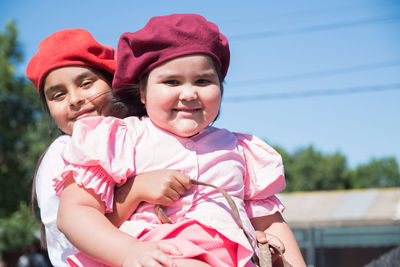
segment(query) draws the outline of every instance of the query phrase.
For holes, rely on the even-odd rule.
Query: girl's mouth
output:
[[[178,112],[182,114],[186,114],[190,115],[195,113],[199,111],[201,109],[199,108],[175,108],[177,109],[172,109],[176,112]]]
[[[75,114],[74,115],[71,119],[75,121],[79,120],[83,118],[94,116],[93,114],[93,110],[84,110],[82,111],[81,111]]]

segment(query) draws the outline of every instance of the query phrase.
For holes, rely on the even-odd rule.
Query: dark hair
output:
[[[37,205],[36,190],[36,183],[37,173],[44,156],[46,153],[48,149],[51,144],[49,144],[41,154],[38,160],[35,168],[34,175],[32,183],[31,200],[31,207],[32,215],[35,219],[36,217],[36,213],[35,209],[39,206]],[[40,244],[43,249],[47,249],[47,245],[45,233],[45,228],[43,223],[41,221],[40,238]]]
[[[221,100],[222,103],[222,99],[224,91],[224,85],[223,87],[224,79],[221,70],[221,68],[218,62],[213,58],[212,59],[213,64],[218,76],[220,82]],[[221,104],[217,114],[212,123],[214,123],[218,118],[220,114]]]
[[[118,95],[114,95],[111,105],[111,109],[108,113],[112,116],[120,118],[124,118],[130,116],[136,116],[138,117],[147,116],[147,112],[145,106],[141,101],[140,92],[140,88],[147,83],[147,79],[148,75],[145,75],[138,84],[132,84],[124,88],[118,89]]]

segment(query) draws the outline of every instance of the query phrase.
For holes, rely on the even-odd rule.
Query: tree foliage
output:
[[[28,159],[29,144],[24,143],[22,138],[27,131],[27,127],[34,121],[34,117],[37,106],[37,97],[33,95],[25,79],[15,75],[15,64],[21,61],[22,55],[18,48],[17,35],[17,31],[13,23],[7,23],[5,34],[0,34],[0,111],[0,129],[1,133],[0,144],[0,178],[0,201],[2,205],[0,212],[0,217],[9,214],[17,208],[20,199],[27,202],[29,195],[29,182],[27,178],[28,170],[22,167]]]
[[[400,178],[399,167],[397,161],[393,158],[382,158],[380,159],[372,159],[369,163],[360,165],[354,170],[349,171],[349,179],[351,183],[352,188],[363,188],[386,187],[391,187],[400,186]]]
[[[290,154],[280,147],[274,147],[282,156],[285,168],[285,173],[287,186],[286,191],[290,192],[295,191],[320,190],[336,190],[340,189],[392,187],[400,186],[400,174],[399,167],[395,158],[391,157],[379,159],[373,159],[369,162],[358,166],[354,169],[350,169],[347,165],[345,156],[338,152],[330,154],[324,154],[315,150],[313,146],[309,146],[298,150]]]
[[[33,85],[26,79],[25,75],[16,73],[16,65],[22,61],[23,57],[18,39],[18,32],[15,23],[9,22],[6,26],[4,32],[0,33],[0,134],[0,203],[2,203],[0,210],[0,217],[8,215],[16,210],[20,202],[28,203],[30,199],[30,195],[32,179],[37,159],[50,140],[48,118],[47,114],[43,113],[37,92]]]
[[[14,212],[8,217],[4,218],[0,218],[0,253],[4,253],[8,251],[22,251],[26,249],[30,244],[37,242],[39,233],[40,225],[39,221],[35,220],[32,220],[32,216],[30,207],[25,203],[20,202],[18,210]]]
[[[32,179],[37,159],[50,140],[49,127],[47,120],[47,115],[43,113],[38,95],[35,88],[23,75],[16,72],[16,65],[22,61],[23,57],[18,39],[18,32],[16,26],[12,21],[6,24],[5,31],[0,33],[0,149],[0,239],[1,251],[26,248],[36,238],[34,233],[38,231],[38,223],[33,218],[29,207],[31,195]]]

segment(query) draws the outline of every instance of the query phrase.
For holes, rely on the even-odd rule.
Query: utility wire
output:
[[[228,39],[231,41],[239,41],[243,40],[256,39],[271,38],[281,36],[294,34],[315,32],[331,30],[354,27],[364,25],[380,23],[386,23],[395,22],[399,21],[400,17],[398,15],[393,17],[387,17],[357,20],[327,24],[313,25],[305,27],[279,30],[275,30],[255,33],[243,34],[229,36]]]
[[[261,79],[257,79],[238,81],[230,81],[227,83],[231,89],[231,87],[239,87],[256,85],[261,84],[270,84],[284,82],[300,80],[314,78],[318,77],[331,76],[345,73],[346,74],[356,72],[371,70],[379,69],[388,67],[399,66],[400,64],[400,60],[390,60],[376,63],[359,65],[349,67],[318,71],[314,72],[308,72],[289,75],[285,75],[266,78]]]
[[[219,21],[223,24],[228,23],[243,23],[243,20],[248,21],[254,21],[263,22],[273,20],[273,21],[282,20],[305,17],[309,18],[312,16],[320,16],[326,14],[342,14],[349,11],[352,12],[356,11],[360,14],[362,9],[372,9],[376,10],[378,8],[391,8],[393,11],[397,6],[389,3],[384,3],[381,1],[378,5],[374,4],[370,5],[363,2],[362,4],[356,3],[348,3],[348,2],[344,5],[316,8],[312,7],[307,9],[296,10],[277,13],[273,12],[263,16],[259,17],[248,17],[234,18],[227,20]]]
[[[273,30],[264,32],[252,33],[247,33],[228,36],[229,41],[238,41],[250,39],[257,39],[277,37],[280,36],[294,34],[332,30],[340,28],[345,28],[352,27],[369,24],[384,23],[397,22],[400,18],[399,16],[395,16],[391,17],[387,17],[358,20],[343,22],[334,23],[328,24],[321,24],[308,26],[300,28],[287,29],[279,30]],[[40,41],[33,42],[32,41],[23,42],[23,46],[36,46]],[[98,39],[98,37],[103,35],[103,40],[109,40],[107,32],[103,32],[96,35]]]
[[[339,95],[354,94],[372,92],[380,92],[392,90],[400,90],[400,83],[394,83],[392,84],[386,84],[367,86],[352,87],[339,89],[316,90],[312,90],[299,92],[277,93],[263,94],[251,95],[224,97],[224,102],[246,102],[261,101],[281,99],[288,99],[305,98],[321,96],[330,96]]]

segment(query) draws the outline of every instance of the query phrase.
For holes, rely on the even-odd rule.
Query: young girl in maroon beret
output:
[[[46,109],[64,134],[58,137],[47,149],[38,165],[38,170],[34,180],[34,192],[36,196],[42,222],[44,226],[49,257],[53,266],[67,266],[66,258],[78,252],[78,251],[57,228],[56,222],[59,200],[54,189],[52,180],[59,175],[65,166],[61,154],[65,146],[69,142],[75,122],[83,118],[111,114],[115,114],[111,91],[111,84],[115,69],[115,49],[98,43],[88,31],[81,29],[68,29],[53,33],[40,43],[38,52],[31,58],[26,71],[26,75],[36,87]],[[107,216],[117,227],[130,216],[141,201],[167,205],[184,193],[189,184],[189,177],[176,171],[168,170],[161,170],[137,175],[135,179],[131,179],[132,183],[127,183],[115,191],[115,212]],[[160,248],[168,252],[175,249],[171,244],[161,244]],[[129,111],[136,114],[141,112],[132,104]],[[119,234],[124,235],[128,239],[134,239],[130,236],[120,231]],[[117,230],[107,219],[104,223]],[[149,249],[156,250],[158,245],[154,243]],[[126,111],[118,110],[120,114]]]
[[[230,56],[228,42],[217,26],[196,14],[175,14],[167,16],[153,17],[140,31],[122,34],[118,46],[117,67],[113,82],[113,87],[117,96],[136,94],[145,107],[147,114],[141,117],[133,116],[122,119],[110,117],[94,117],[76,121],[71,141],[64,150],[63,157],[68,166],[55,181],[55,188],[60,196],[60,206],[57,225],[69,240],[89,256],[114,266],[253,266],[252,257],[256,248],[255,241],[266,242],[266,234],[270,233],[280,237],[286,248],[285,256],[293,266],[306,266],[292,232],[281,216],[284,207],[275,195],[285,188],[284,170],[280,155],[271,147],[255,136],[235,133],[210,126],[218,116],[223,92],[222,84],[228,69]],[[162,223],[154,204],[142,203],[130,219],[121,226],[121,230],[137,238],[138,250],[128,250],[135,246],[132,241],[118,236],[116,232],[102,222],[103,213],[113,211],[115,185],[125,185],[135,174],[166,168],[181,172],[190,177],[194,185],[176,201],[164,208],[165,214],[171,223]],[[167,263],[159,253],[141,252],[138,244],[144,241],[162,241],[175,245],[182,255],[167,255],[173,259],[173,265]],[[81,253],[69,259],[72,266],[97,266]],[[205,184],[211,184],[226,191],[235,204],[231,205],[219,190]],[[116,254],[112,247],[117,242],[121,251]]]

